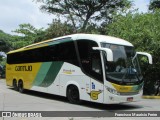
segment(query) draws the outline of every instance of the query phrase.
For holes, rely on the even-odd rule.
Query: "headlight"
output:
[[[108,87],[105,88],[109,91],[109,92],[113,94],[120,95],[120,93],[118,93],[115,89]]]

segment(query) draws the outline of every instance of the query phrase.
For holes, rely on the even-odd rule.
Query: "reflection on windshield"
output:
[[[118,82],[128,84],[135,84],[136,82],[140,82],[142,79],[141,71],[139,65],[138,60],[137,58],[133,59],[135,55],[134,48],[130,46],[115,45],[111,44],[101,43],[102,47],[109,48],[112,50],[113,54],[113,62],[108,62],[106,59],[106,57],[103,58],[105,59],[104,61],[106,62],[105,65],[107,80],[109,80],[113,82]]]

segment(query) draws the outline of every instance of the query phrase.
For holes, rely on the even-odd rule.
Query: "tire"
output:
[[[18,84],[18,90],[20,93],[24,93],[23,82],[24,81],[19,81]]]
[[[18,90],[17,82],[14,78],[13,83],[13,87],[15,91],[19,91]]]
[[[67,97],[70,103],[75,104],[80,104],[81,100],[80,102],[79,96],[79,92],[77,87],[73,85],[72,85],[68,87],[67,90]]]

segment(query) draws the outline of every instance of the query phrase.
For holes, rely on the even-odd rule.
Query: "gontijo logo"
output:
[[[15,67],[15,71],[32,71],[32,66],[30,65],[26,66],[17,66]]]

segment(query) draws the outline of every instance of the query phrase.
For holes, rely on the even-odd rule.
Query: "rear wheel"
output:
[[[72,85],[68,87],[67,92],[67,97],[70,102],[71,103],[75,104],[79,104],[80,103],[79,92],[77,87],[73,85]]]
[[[18,90],[20,93],[24,93],[23,83],[24,82],[20,80],[18,83]]]
[[[18,91],[17,81],[14,79],[13,82],[13,86],[14,90]]]

